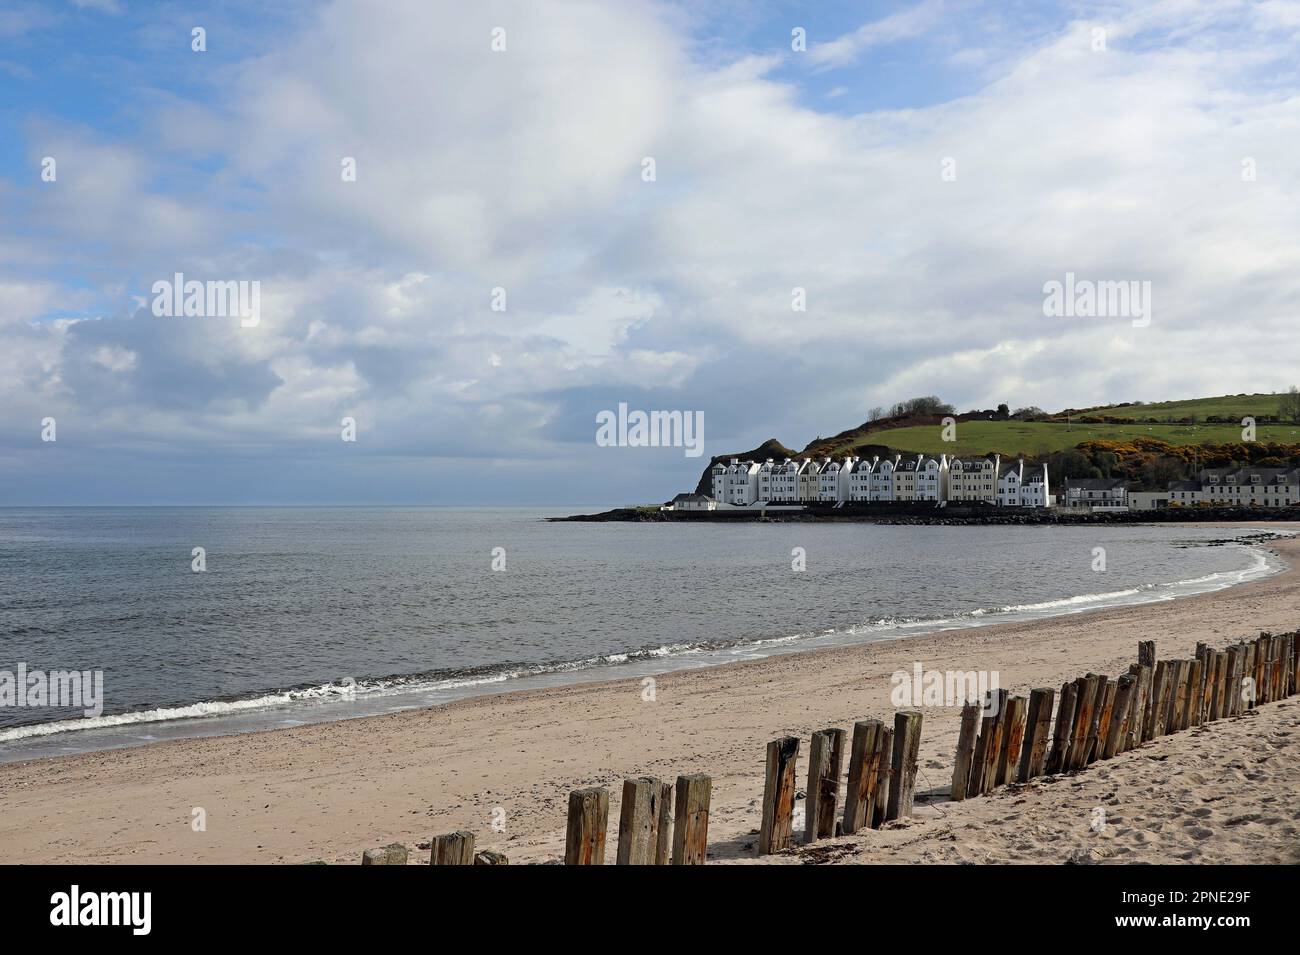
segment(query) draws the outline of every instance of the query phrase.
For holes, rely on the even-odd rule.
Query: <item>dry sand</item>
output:
[[[1013,695],[1092,672],[1125,673],[1141,639],[1155,639],[1160,657],[1191,656],[1197,640],[1220,646],[1263,630],[1290,631],[1300,623],[1300,539],[1272,544],[1290,568],[1271,578],[1203,596],[672,673],[658,678],[655,702],[644,702],[639,679],[480,697],[426,710],[228,737],[172,741],[131,749],[0,765],[0,862],[110,863],[358,862],[363,849],[397,841],[412,846],[441,831],[475,830],[479,847],[504,850],[513,863],[552,860],[562,855],[567,792],[599,784],[611,787],[609,862],[612,858],[623,777],[706,772],[714,776],[709,859],[734,862],[754,858],[765,743],[782,734],[802,737],[799,777],[806,775],[806,738],[814,730],[892,714],[890,674],[919,662],[932,669],[995,670]],[[828,841],[766,862],[920,862],[1297,862],[1300,697],[1249,715],[1157,741],[1071,777],[1048,779],[961,803],[946,803],[960,708],[925,707],[917,807],[913,818],[888,830]],[[207,814],[204,832],[190,825],[197,806]],[[1093,827],[1098,806],[1106,811],[1105,826]]]

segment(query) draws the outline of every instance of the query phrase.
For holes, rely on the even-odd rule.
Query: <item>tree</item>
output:
[[[885,409],[879,405],[869,410],[867,418],[868,422],[873,422],[878,421],[885,417]]]
[[[1278,407],[1278,416],[1280,420],[1290,423],[1300,423],[1300,389],[1293,385],[1283,394]]]
[[[1004,403],[997,406],[996,417],[1001,420],[1007,420],[1010,416],[1010,410],[1007,404]]]

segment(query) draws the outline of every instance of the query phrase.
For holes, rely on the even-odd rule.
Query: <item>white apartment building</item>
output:
[[[794,460],[756,462],[733,459],[729,464],[717,463],[711,469],[714,507],[852,502],[984,502],[1001,506],[1045,507],[1055,505],[1045,464],[1028,468],[1022,459],[1002,470],[998,456],[962,460],[920,455],[905,460],[896,454],[893,458]],[[1264,488],[1285,488],[1284,503],[1300,502],[1300,470],[1270,469],[1286,475],[1271,484],[1267,476],[1248,484],[1260,488],[1259,503],[1272,502],[1272,495],[1263,493]],[[683,510],[707,506],[700,500],[683,501]]]
[[[872,471],[869,483],[870,488],[868,501],[894,501],[894,473],[898,466],[901,457],[897,455],[892,459],[879,460]]]
[[[745,506],[755,503],[758,499],[758,478],[759,466],[756,462],[733,459],[729,465],[715,464],[712,469],[713,498],[719,502],[731,505]]]
[[[783,503],[796,503],[799,499],[799,483],[800,475],[807,462],[787,459],[773,469],[771,483],[771,496],[768,500],[772,502]]]
[[[866,502],[870,500],[871,480],[875,467],[880,463],[877,455],[869,461],[865,458],[857,460],[849,477],[849,493],[848,500],[854,502]]]
[[[1041,468],[1026,467],[1024,460],[1020,459],[1015,463],[1005,468],[998,481],[998,506],[1012,506],[1045,507],[1054,502],[1054,498],[1049,494],[1049,479],[1045,463]]]
[[[798,502],[814,502],[818,500],[819,480],[820,472],[825,463],[829,463],[830,458],[826,458],[821,461],[815,461],[806,459],[804,468],[800,471],[798,487]]]
[[[900,461],[894,471],[893,490],[893,499],[900,501],[946,501],[947,489],[948,463],[945,455],[937,459],[919,455],[914,459],[908,459]]]
[[[1128,508],[1128,491],[1124,480],[1119,478],[1066,478],[1064,486],[1064,505],[1068,508],[1086,508],[1092,510],[1122,510]]]
[[[828,459],[821,469],[818,478],[818,500],[822,502],[842,502],[850,499],[851,479],[857,459],[850,457],[841,462]]]
[[[948,480],[949,491],[948,500],[954,502],[970,502],[981,501],[991,504],[998,504],[998,483],[1000,467],[1000,454],[992,457],[975,458],[964,460],[954,458],[950,465]]]

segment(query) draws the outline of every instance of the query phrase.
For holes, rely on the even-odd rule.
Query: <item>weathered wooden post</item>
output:
[[[875,794],[870,813],[870,826],[877,830],[885,823],[890,796],[891,780],[894,772],[892,764],[892,749],[893,729],[884,725],[879,734],[880,759]]]
[[[674,788],[673,784],[665,781],[660,783],[659,818],[656,840],[655,865],[668,865],[670,860],[673,826],[673,796]]]
[[[1216,655],[1216,719],[1221,719],[1226,717],[1230,711],[1228,707],[1228,695],[1231,689],[1229,670],[1229,656],[1226,651],[1218,651]]]
[[[1104,758],[1108,758],[1105,753],[1106,746],[1110,736],[1112,722],[1116,722],[1115,715],[1115,707],[1118,690],[1118,681],[1105,679],[1102,688],[1102,701],[1096,723],[1097,727],[1095,741],[1090,747],[1089,764]]]
[[[651,777],[624,780],[623,786],[616,859],[617,865],[654,865],[658,841],[658,830],[660,814],[661,780]]]
[[[792,822],[795,797],[795,772],[800,740],[796,737],[785,737],[770,742],[767,746],[764,790],[758,852],[762,855],[782,851],[790,847],[792,838]]]
[[[565,859],[565,865],[604,865],[606,834],[608,815],[608,791],[601,786],[571,791],[569,796]]]
[[[1073,771],[1083,768],[1087,763],[1089,735],[1092,730],[1093,717],[1097,704],[1098,675],[1091,673],[1075,681],[1078,704],[1076,709],[1075,720],[1070,740],[1069,756],[1066,769]]]
[[[893,738],[893,773],[890,780],[889,801],[886,819],[891,820],[910,816],[913,806],[922,721],[922,713],[916,709],[896,711]]]
[[[1203,698],[1205,665],[1203,657],[1198,657],[1192,663],[1189,674],[1189,714],[1188,723],[1189,727],[1199,726],[1203,723],[1204,702]]]
[[[1017,776],[1019,782],[1027,782],[1043,773],[1049,741],[1054,692],[1051,688],[1035,688],[1031,690],[1027,711],[1026,736],[1021,755]]]
[[[805,843],[836,835],[834,829],[842,762],[844,731],[838,728],[829,728],[812,734],[810,749],[808,780],[805,803]]]
[[[1178,660],[1175,664],[1175,685],[1172,706],[1172,715],[1170,732],[1178,732],[1187,728],[1188,682],[1191,666],[1191,662],[1187,660]]]
[[[1084,746],[1085,753],[1083,761],[1084,767],[1096,761],[1104,744],[1103,722],[1106,698],[1109,681],[1104,675],[1092,674],[1089,679],[1093,692],[1094,707]]]
[[[1151,735],[1153,739],[1165,735],[1166,721],[1172,684],[1171,669],[1170,661],[1160,660],[1156,666],[1154,685],[1155,693],[1152,706],[1152,722]]]
[[[495,850],[480,850],[475,855],[473,864],[477,866],[498,865],[508,865],[508,859],[505,854]]]
[[[950,794],[950,801],[965,800],[970,779],[971,769],[978,733],[980,708],[978,703],[967,703],[963,707]],[[849,831],[846,822],[845,831]]]
[[[1295,633],[1291,635],[1291,694],[1300,693],[1300,633]]]
[[[1076,699],[1077,693],[1075,684],[1071,681],[1062,685],[1060,694],[1052,743],[1045,770],[1046,774],[1057,774],[1065,771],[1068,762],[1070,742],[1077,703]]]
[[[1110,759],[1122,750],[1129,731],[1129,722],[1136,693],[1137,679],[1131,674],[1124,674],[1119,677],[1116,683],[1111,717],[1102,748],[1101,758]]]
[[[882,755],[880,745],[882,737],[883,723],[875,718],[855,723],[851,747],[848,783],[846,791],[843,821],[844,834],[852,834],[864,828],[869,828]]]
[[[1009,691],[1001,689],[987,691],[987,710],[984,717],[981,732],[981,739],[977,744],[977,752],[980,757],[979,770],[981,774],[978,793],[983,794],[991,790],[996,784],[998,761],[1002,751],[1009,696]]]
[[[393,843],[381,848],[366,850],[363,854],[362,865],[406,865],[408,861],[408,851],[405,845],[398,843]]]
[[[1256,643],[1252,642],[1245,645],[1242,652],[1243,660],[1242,664],[1243,680],[1248,676],[1251,681],[1251,687],[1248,691],[1243,688],[1242,697],[1242,710],[1255,709],[1258,702],[1257,695],[1254,691],[1254,675],[1258,649]]]
[[[1128,672],[1135,677],[1135,685],[1126,734],[1122,749],[1126,751],[1136,748],[1143,740],[1143,727],[1153,673],[1150,668],[1142,664],[1132,664]]]
[[[676,788],[676,818],[674,827],[672,865],[703,865],[706,860],[707,840],[711,795],[711,778],[707,773],[678,776]]]
[[[1154,640],[1149,640],[1145,641],[1140,641],[1138,645],[1138,664],[1147,666],[1151,668],[1153,673],[1156,666],[1156,644]]]
[[[1022,748],[1025,731],[1025,715],[1028,701],[1025,697],[1017,696],[1008,699],[995,778],[995,785],[1001,786],[1015,781],[1016,774]]]
[[[474,860],[474,847],[475,837],[472,832],[462,830],[434,837],[431,847],[430,865],[472,865]]]

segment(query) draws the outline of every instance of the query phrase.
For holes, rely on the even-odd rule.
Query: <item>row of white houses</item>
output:
[[[981,502],[1003,506],[1048,507],[1056,502],[1050,491],[1046,464],[1036,468],[1020,460],[1004,467],[999,456],[965,459],[919,455],[915,457],[895,457],[798,459],[756,461],[733,459],[729,464],[717,463],[711,469],[712,495],[679,495],[673,505],[687,509],[784,504],[917,501],[943,502]]]

